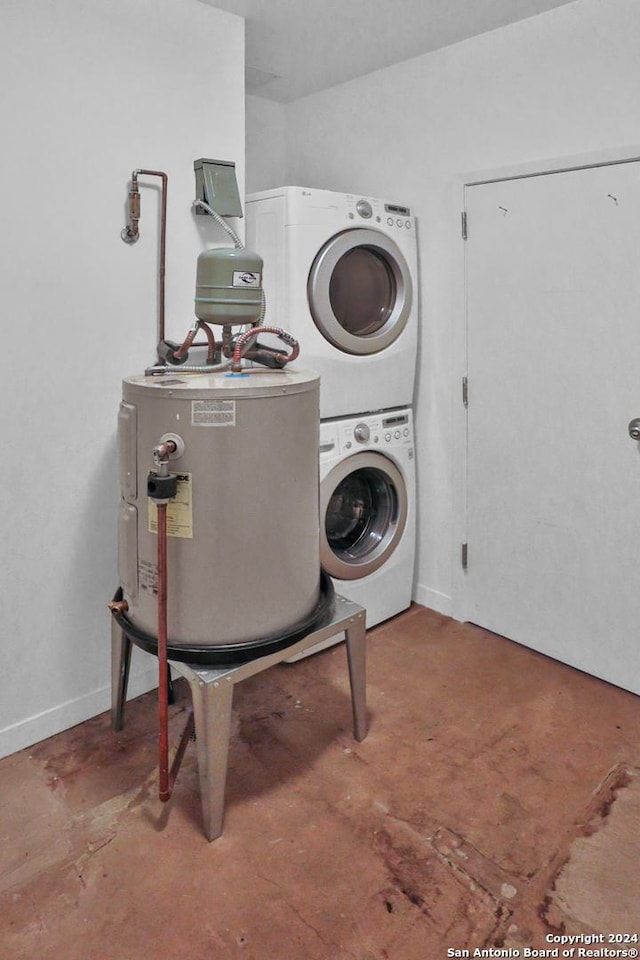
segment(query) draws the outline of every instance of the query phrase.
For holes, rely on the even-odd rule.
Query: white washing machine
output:
[[[336,591],[365,607],[368,628],[406,609],[411,604],[414,572],[416,531],[415,508],[415,468],[412,411],[406,407],[377,414],[329,420],[320,423],[320,550],[322,567],[333,577]],[[343,634],[313,646],[303,657],[343,640]]]
[[[300,342],[302,362],[321,375],[320,414],[323,419],[410,405],[413,399],[418,331],[416,226],[408,207],[355,195],[290,186],[249,195],[246,200],[246,244],[263,258],[267,324],[285,327]]]

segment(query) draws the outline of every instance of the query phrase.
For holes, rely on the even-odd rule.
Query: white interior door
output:
[[[640,449],[626,431],[629,420],[640,415],[640,162],[630,162],[471,186],[466,188],[468,404],[467,417],[467,568],[464,575],[466,618],[523,644],[640,694]]]

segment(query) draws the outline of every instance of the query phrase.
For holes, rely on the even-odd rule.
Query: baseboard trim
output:
[[[111,709],[111,689],[109,685],[61,704],[11,725],[0,730],[0,758],[8,756]],[[158,685],[157,665],[131,675],[129,682],[128,699],[142,695]]]
[[[448,616],[452,616],[453,605],[451,596],[442,593],[438,591],[420,584],[416,584],[414,595],[414,600],[419,603],[441,614]]]

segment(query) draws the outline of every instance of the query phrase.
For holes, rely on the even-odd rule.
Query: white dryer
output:
[[[416,490],[412,409],[403,408],[372,415],[323,421],[320,426],[320,550],[322,567],[332,576],[337,592],[365,607],[368,628],[406,609],[411,604],[414,572],[416,528],[415,494]],[[341,634],[313,647],[302,656],[314,653],[343,639]]]
[[[321,375],[320,414],[323,419],[408,405],[413,401],[418,330],[417,291],[417,251],[415,223],[408,207],[373,198],[291,186],[248,195],[246,203],[246,244],[264,259],[263,283],[266,297],[266,323],[287,328],[300,342],[302,362]]]

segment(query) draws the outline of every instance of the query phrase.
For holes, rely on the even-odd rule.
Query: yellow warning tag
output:
[[[193,535],[192,500],[192,473],[177,474],[178,479],[176,496],[167,503],[167,535],[171,537],[192,539]],[[153,534],[157,534],[157,507],[153,499],[148,498],[148,531]]]

